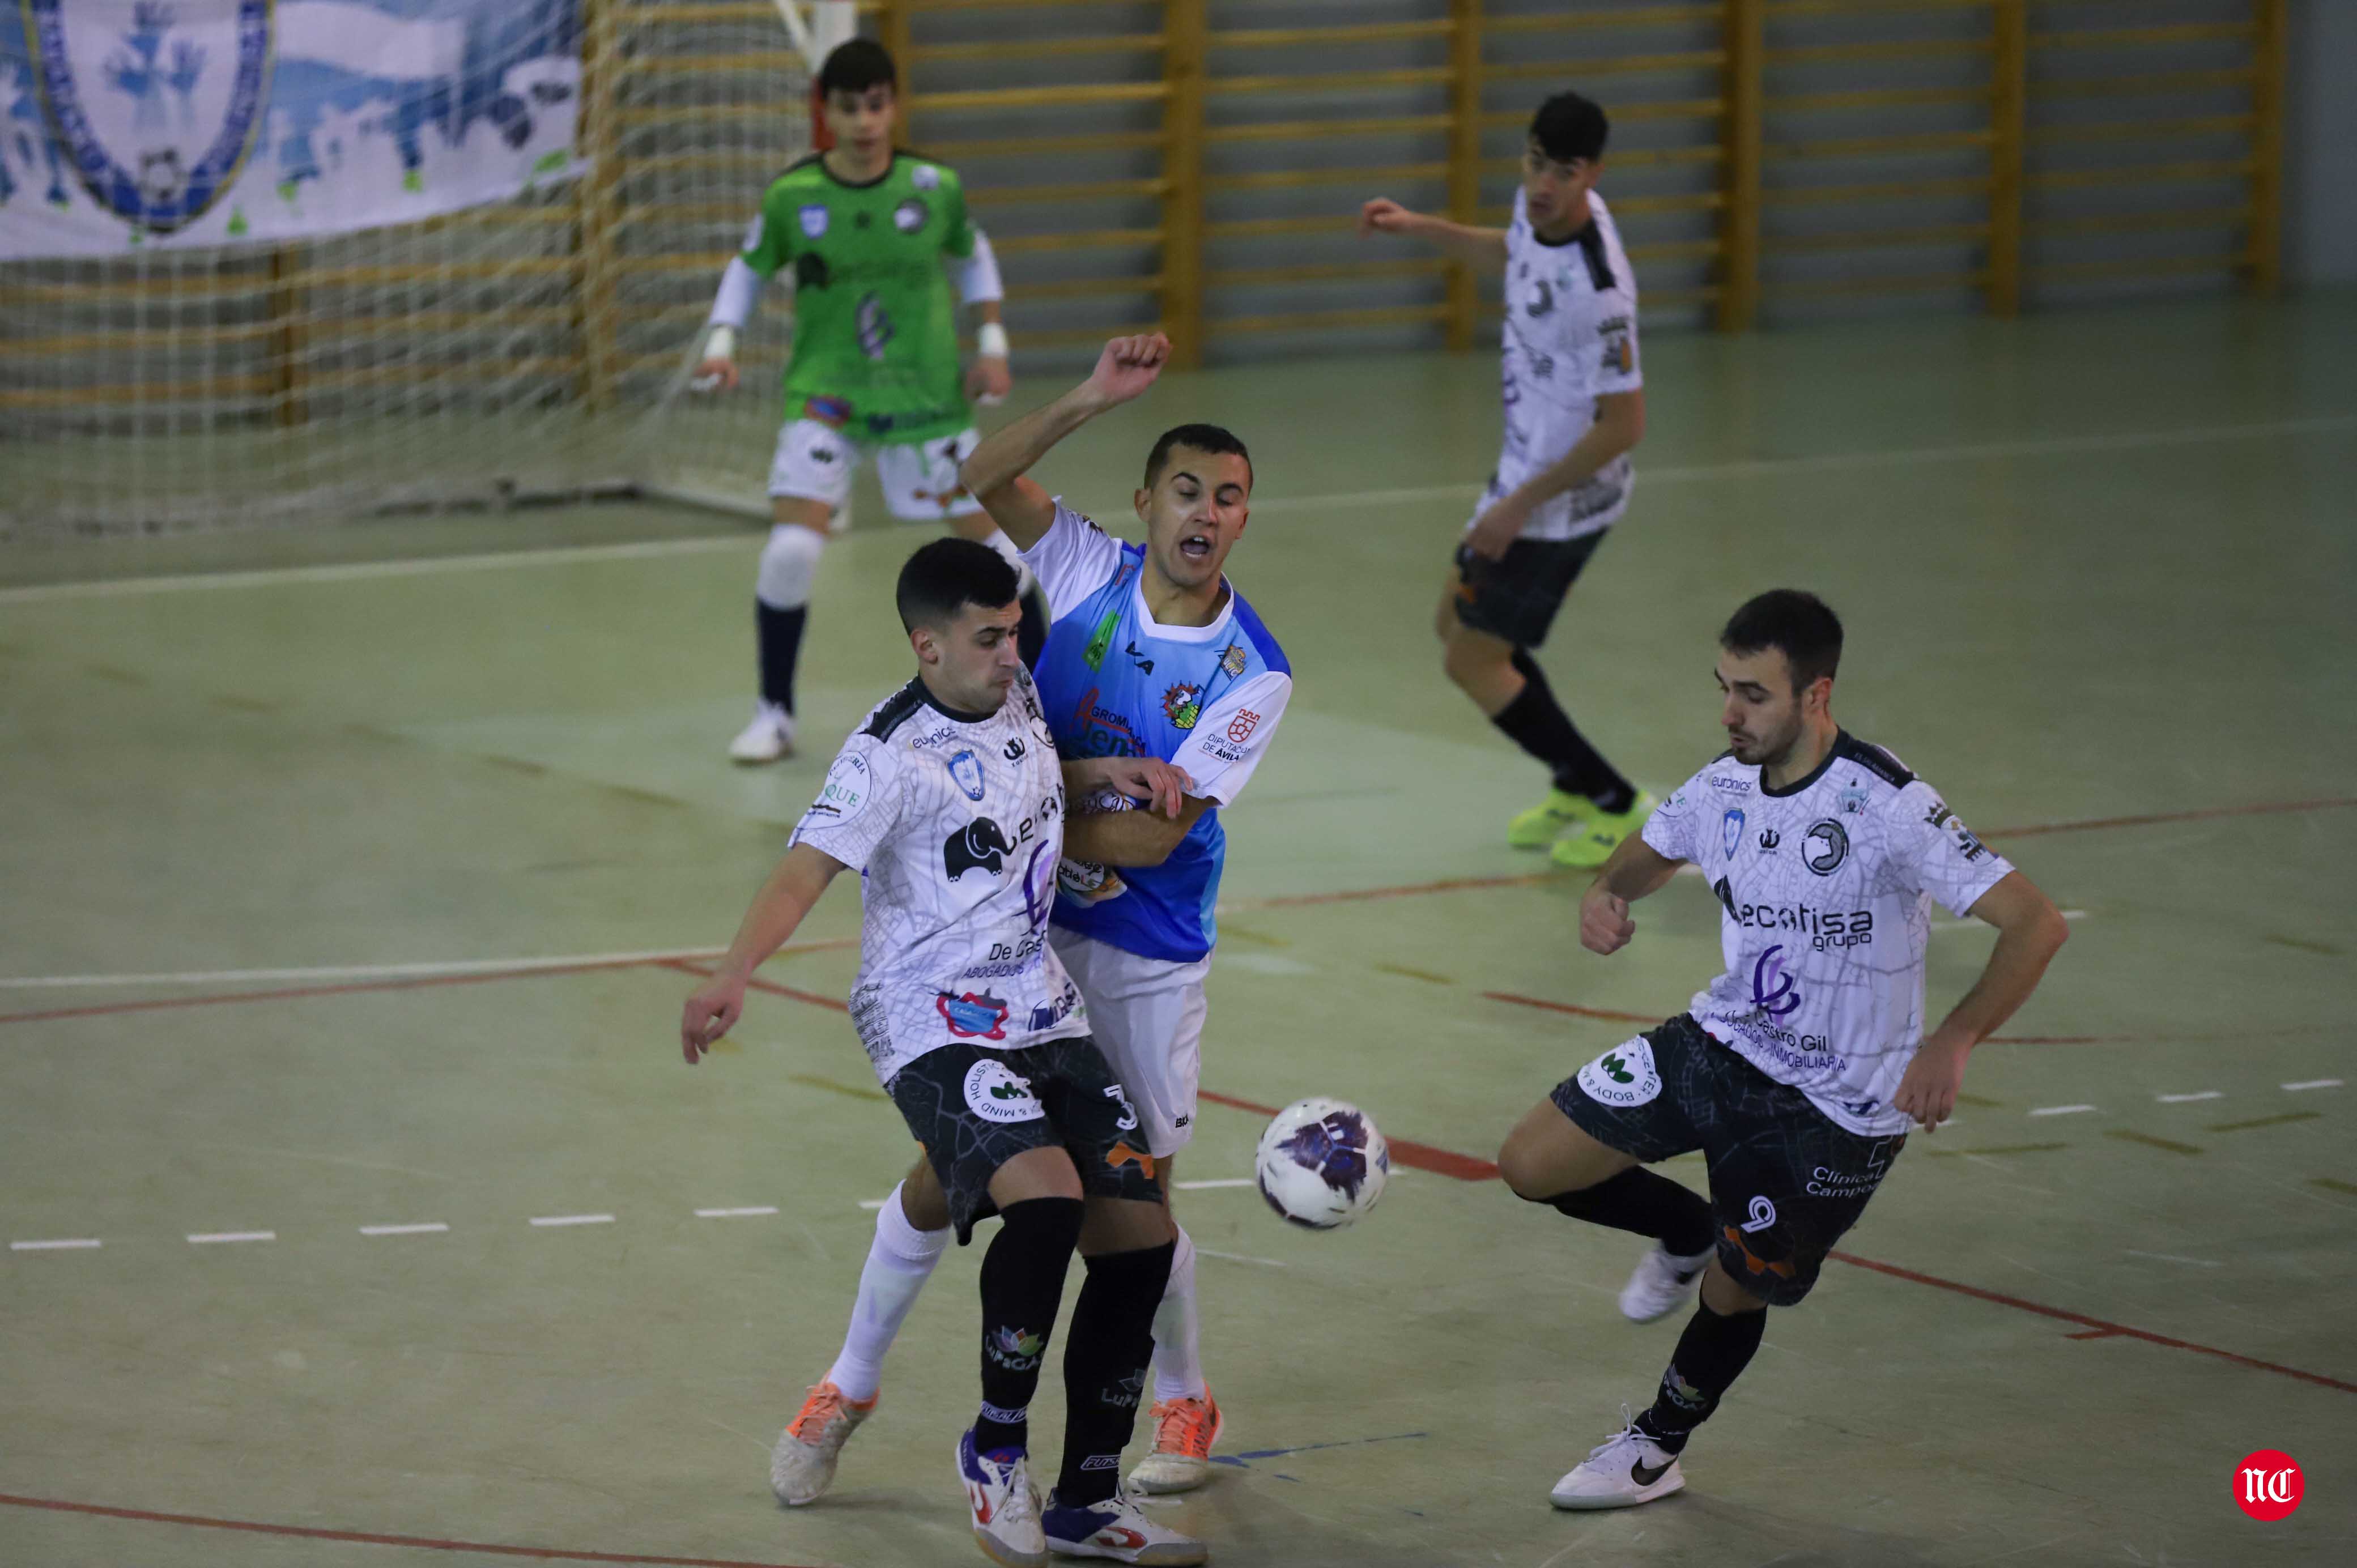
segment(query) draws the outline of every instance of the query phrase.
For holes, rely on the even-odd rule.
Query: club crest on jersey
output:
[[[1168,688],[1163,696],[1163,706],[1166,715],[1174,727],[1183,730],[1192,729],[1200,717],[1201,703],[1201,687],[1179,682]]]
[[[971,801],[979,802],[985,797],[984,768],[972,750],[960,750],[947,759],[946,767],[952,779]]]
[[[1220,665],[1222,671],[1231,678],[1242,677],[1247,666],[1247,654],[1242,644],[1231,643],[1222,651]]]
[[[822,237],[828,231],[830,221],[829,209],[820,202],[802,205],[797,211],[801,229],[805,237],[814,240]]]
[[[895,206],[892,216],[895,228],[902,233],[912,233],[922,228],[929,216],[929,210],[924,201],[910,197]]]
[[[1255,730],[1261,717],[1257,713],[1248,709],[1240,709],[1228,725],[1227,736],[1231,743],[1240,746],[1245,743]]]
[[[942,173],[938,166],[931,164],[920,163],[913,166],[910,173],[911,185],[917,189],[927,190],[938,188]]]
[[[1843,815],[1863,814],[1868,800],[1868,792],[1864,787],[1852,785],[1839,790],[1836,797],[1838,809]]]
[[[1821,876],[1831,875],[1846,858],[1849,848],[1848,834],[1835,820],[1826,818],[1813,823],[1804,836],[1803,846],[1803,862],[1811,872]]]
[[[1732,808],[1726,811],[1723,817],[1723,837],[1725,858],[1731,860],[1741,842],[1746,822],[1746,813],[1740,808]]]
[[[93,200],[121,219],[154,233],[171,233],[204,216],[230,188],[263,132],[273,47],[273,0],[238,0],[234,9],[234,50],[226,60],[208,60],[206,49],[185,33],[174,38],[175,10],[161,3],[100,7],[52,0],[24,0],[24,17],[36,83],[70,166]]]
[[[988,1120],[1006,1122],[1029,1120],[1040,1113],[1028,1083],[998,1062],[979,1063],[967,1076],[965,1091],[969,1105]],[[1009,1010],[1006,1002],[987,993],[967,993],[958,996],[937,993],[936,1006],[952,1036],[963,1039],[1003,1040]],[[995,1079],[985,1072],[985,1069],[996,1069]],[[993,1110],[1024,1112],[992,1114]]]

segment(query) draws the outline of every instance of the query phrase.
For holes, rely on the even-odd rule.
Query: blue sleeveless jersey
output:
[[[1264,674],[1291,675],[1286,656],[1248,603],[1230,586],[1230,610],[1210,628],[1158,628],[1147,619],[1138,590],[1143,547],[1125,542],[1114,575],[1056,619],[1035,668],[1039,691],[1060,755],[1070,759],[1139,755],[1175,761],[1188,748],[1222,758],[1251,739],[1259,716],[1222,699]],[[1217,940],[1214,910],[1223,865],[1225,839],[1216,805],[1206,811],[1162,865],[1117,869],[1124,891],[1092,902],[1060,888],[1051,923],[1140,956],[1184,963],[1206,957]]]

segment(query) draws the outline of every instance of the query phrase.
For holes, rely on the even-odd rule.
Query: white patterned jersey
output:
[[[1703,1029],[1776,1079],[1802,1090],[1830,1120],[1865,1137],[1904,1133],[1910,1120],[1890,1103],[1923,1033],[1924,967],[1932,902],[1961,916],[2013,868],[1972,834],[1941,797],[1889,753],[1843,733],[1814,773],[1779,791],[1765,788],[1759,768],[1723,756],[1689,779],[1647,820],[1642,837],[1661,854],[1698,865],[1721,901],[1725,972],[1694,997],[1689,1009]]]
[[[1006,1051],[1089,1033],[1079,993],[1046,940],[1061,847],[1065,803],[1060,764],[1028,673],[1023,671],[997,713],[979,717],[945,711],[916,679],[879,706],[845,743],[792,837],[863,873],[861,963],[850,999],[851,1017],[880,1080],[888,1083],[908,1062],[953,1042]]]
[[[1501,373],[1504,430],[1501,453],[1481,510],[1566,455],[1595,424],[1599,396],[1639,391],[1636,281],[1604,199],[1590,192],[1591,220],[1572,237],[1554,244],[1540,239],[1530,225],[1523,196],[1518,189],[1507,234]],[[1625,511],[1634,476],[1631,457],[1624,452],[1569,491],[1556,496],[1531,514],[1521,537],[1559,542],[1608,529]]]

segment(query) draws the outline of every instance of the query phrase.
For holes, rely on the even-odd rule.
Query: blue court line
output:
[[[1344,1446],[1364,1445],[1378,1443],[1424,1438],[1429,1434],[1423,1432],[1403,1434],[1358,1439],[1324,1442],[1295,1446],[1247,1451],[1232,1455],[1212,1455],[1210,1463],[1249,1468],[1248,1462]]]

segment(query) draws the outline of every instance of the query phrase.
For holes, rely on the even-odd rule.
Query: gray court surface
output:
[[[2163,305],[2004,323],[1939,320],[1647,343],[1651,423],[1633,511],[1583,578],[1543,658],[1576,718],[1633,776],[1665,790],[1717,750],[1714,630],[1743,596],[1778,584],[1816,588],[1849,623],[1836,716],[1899,754],[2073,916],[2073,939],[2034,1002],[1974,1058],[1957,1122],[1911,1144],[1808,1304],[1770,1316],[1765,1349],[1688,1455],[1684,1495],[1621,1515],[1555,1514],[1547,1487],[1649,1398],[1681,1320],[1634,1328],[1613,1307],[1635,1244],[1518,1202],[1484,1172],[1504,1130],[1559,1077],[1684,1001],[1717,962],[1716,906],[1690,878],[1641,908],[1636,943],[1609,962],[1577,949],[1575,881],[1503,846],[1502,823],[1543,782],[1442,679],[1429,622],[1450,545],[1495,447],[1495,363],[1484,356],[1315,361],[1176,378],[1068,444],[1042,477],[1115,525],[1156,430],[1215,417],[1253,444],[1260,493],[1230,571],[1292,655],[1298,693],[1231,832],[1200,1125],[1178,1206],[1200,1246],[1207,1362],[1229,1418],[1211,1486],[1169,1509],[1231,1564],[2223,1564],[2357,1562],[2357,1144],[2350,1023],[2357,940],[2357,298],[2290,305]],[[863,526],[834,543],[819,573],[798,759],[747,772],[722,757],[749,703],[753,530],[722,518],[627,506],[0,551],[0,1563],[66,1566],[549,1562],[887,1565],[976,1563],[948,1455],[974,1402],[974,1247],[947,1258],[888,1368],[883,1402],[823,1504],[786,1514],[766,1490],[766,1448],[834,1353],[879,1199],[910,1155],[839,1009],[856,962],[856,894],[831,893],[716,1057],[688,1071],[674,1036],[695,955],[721,946],[845,731],[907,673],[888,584],[922,530]],[[1241,1185],[1265,1109],[1313,1092],[1364,1104],[1403,1156],[1383,1206],[1348,1233],[1302,1236]],[[2302,1509],[2266,1525],[2233,1506],[2234,1467],[2266,1447],[2305,1467]],[[1935,1013],[1972,982],[1990,939],[1943,918],[1928,979]],[[1049,1377],[1036,1446],[1053,1452],[1061,1392]]]

